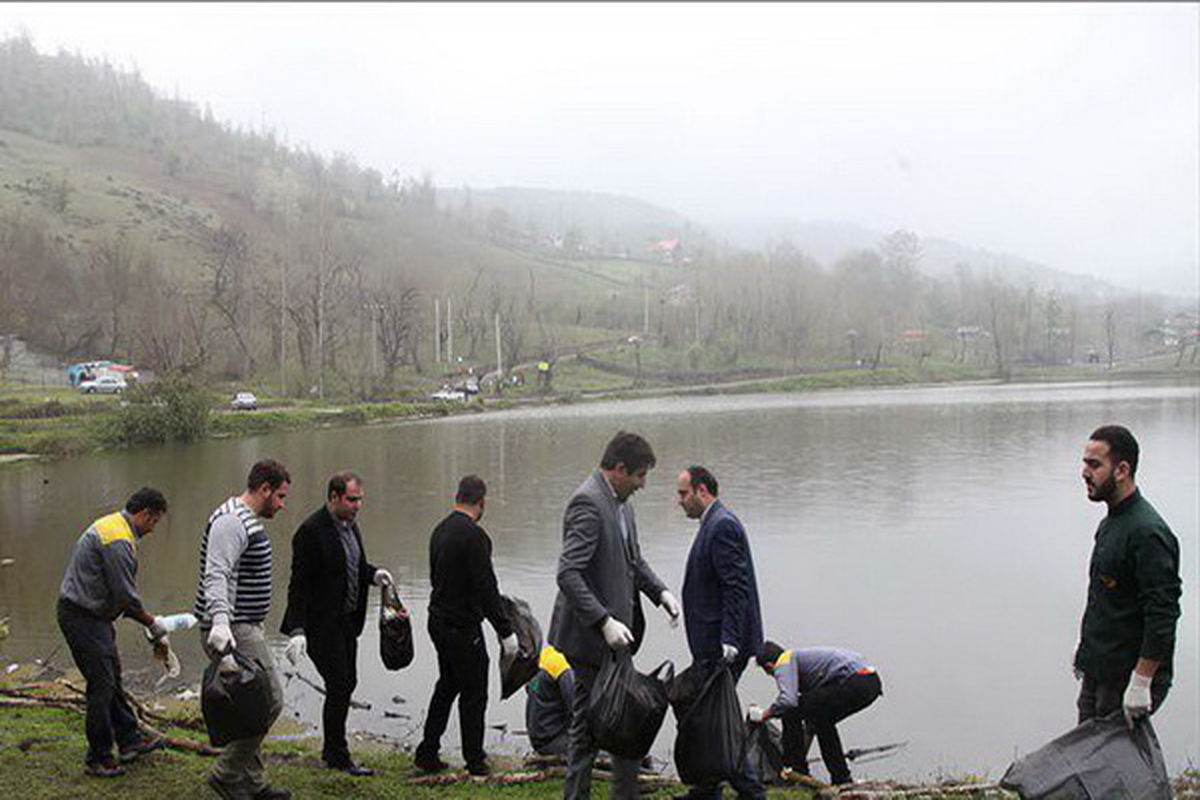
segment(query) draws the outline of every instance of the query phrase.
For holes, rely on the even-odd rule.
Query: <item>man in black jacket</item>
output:
[[[351,761],[345,731],[350,699],[357,683],[356,661],[357,639],[364,627],[369,586],[392,582],[391,574],[368,563],[356,519],[364,499],[362,478],[346,470],[330,477],[326,504],[303,522],[293,537],[293,558],[286,612],[280,630],[291,638],[284,653],[294,666],[307,653],[324,681],[326,692],[323,711],[323,759],[326,766],[356,776],[370,776],[374,771]]]
[[[483,748],[484,721],[487,702],[487,672],[489,660],[483,639],[481,621],[485,616],[500,637],[503,654],[515,654],[519,642],[503,609],[492,563],[492,542],[478,522],[484,513],[486,485],[477,475],[467,475],[460,480],[452,512],[435,527],[430,540],[430,571],[431,589],[428,629],[438,655],[439,676],[428,709],[422,741],[414,753],[414,764],[423,771],[438,772],[449,766],[439,757],[440,739],[447,725],[451,704],[458,698],[462,750],[468,773],[486,776],[490,771]]]

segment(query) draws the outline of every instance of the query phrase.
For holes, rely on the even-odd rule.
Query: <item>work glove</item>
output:
[[[218,671],[221,673],[230,673],[238,671],[238,664],[231,653],[222,657],[218,664]]]
[[[610,616],[606,618],[601,628],[601,632],[608,646],[613,649],[625,648],[633,645],[634,637],[628,627],[618,620]]]
[[[372,583],[376,586],[382,586],[394,583],[393,577],[388,570],[380,568],[375,571]]]
[[[766,719],[766,712],[758,705],[751,704],[748,708],[747,713],[747,720],[753,724],[760,724]]]
[[[1123,712],[1128,728],[1133,729],[1135,720],[1149,714],[1152,703],[1150,690],[1152,679],[1135,671],[1130,674],[1130,679],[1123,697]]]
[[[663,590],[660,596],[660,604],[668,616],[671,628],[677,627],[681,611],[679,603],[673,595],[667,590]]]
[[[285,655],[290,663],[294,666],[298,664],[300,660],[305,657],[307,650],[307,642],[305,633],[298,633],[291,636],[285,648]]]
[[[146,629],[146,633],[148,640],[152,643],[156,643],[165,639],[168,635],[168,631],[161,616],[155,616],[151,624]]]
[[[733,645],[722,643],[722,659],[725,664],[732,664],[737,658],[739,653],[739,649]]]
[[[207,642],[210,648],[218,654],[222,654],[236,647],[236,643],[231,628],[227,622],[220,622],[213,625],[208,636]]]
[[[501,652],[503,656],[511,657],[517,654],[519,648],[518,637],[514,632],[500,640],[500,644]]]

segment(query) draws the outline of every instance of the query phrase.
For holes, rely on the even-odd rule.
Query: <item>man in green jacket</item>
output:
[[[1179,545],[1174,534],[1134,484],[1140,448],[1130,430],[1112,424],[1093,431],[1083,453],[1082,475],[1090,501],[1107,503],[1108,512],[1097,529],[1089,570],[1088,596],[1074,662],[1076,677],[1083,681],[1078,700],[1079,722],[1108,715],[1121,708],[1130,727],[1135,719],[1152,713],[1161,705],[1170,687],[1176,623],[1180,613]]]

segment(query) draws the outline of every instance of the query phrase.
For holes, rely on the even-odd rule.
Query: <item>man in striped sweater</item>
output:
[[[221,659],[221,669],[237,669],[230,652],[235,648],[263,665],[270,677],[272,721],[282,709],[282,690],[262,625],[271,607],[271,544],[262,523],[284,508],[291,478],[284,465],[269,459],[257,462],[249,472],[246,491],[223,502],[210,516],[201,542],[201,566],[195,613],[200,620],[203,646],[210,659]],[[224,800],[288,800],[290,791],[266,784],[259,752],[264,736],[257,736],[228,743],[207,782]]]

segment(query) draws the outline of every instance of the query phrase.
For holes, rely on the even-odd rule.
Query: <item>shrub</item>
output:
[[[209,428],[209,417],[212,400],[207,391],[190,379],[180,376],[166,376],[150,383],[131,387],[126,395],[126,400],[113,422],[106,438],[110,443],[123,445],[161,443],[172,441],[189,442],[204,436]]]

